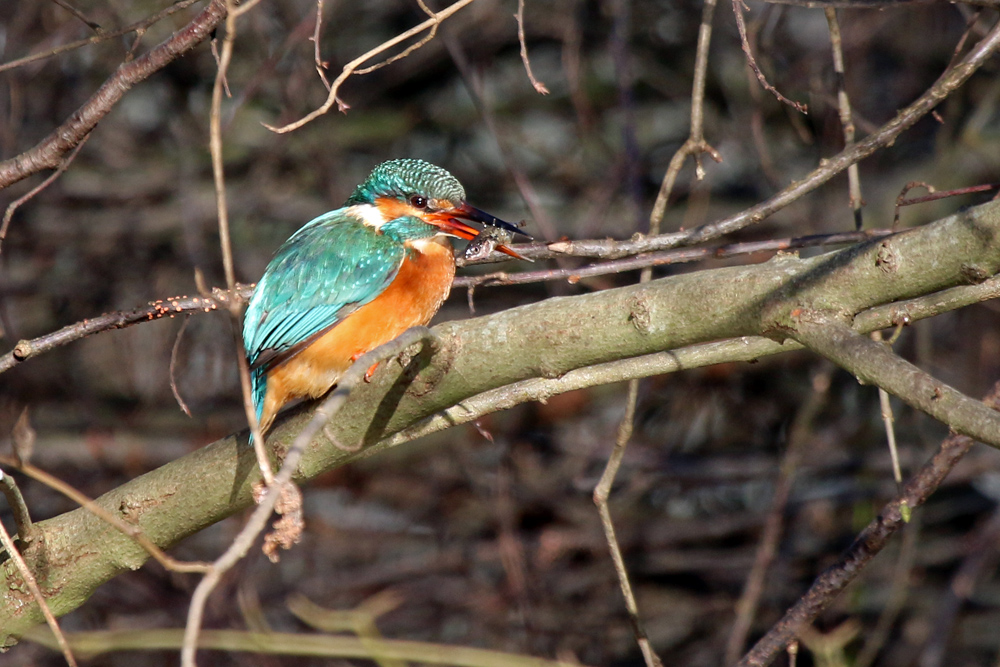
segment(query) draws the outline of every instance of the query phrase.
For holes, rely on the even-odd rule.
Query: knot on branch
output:
[[[963,278],[970,284],[979,284],[984,282],[993,276],[993,272],[989,271],[986,267],[972,263],[966,263],[961,265],[960,272]]]
[[[453,362],[461,348],[460,338],[450,337],[446,341],[437,336],[427,340],[414,343],[403,350],[397,359],[404,370],[404,376],[411,376],[413,380],[406,392],[413,396],[418,397],[431,393],[451,369]],[[488,357],[485,362],[490,363]]]
[[[893,248],[888,238],[880,243],[875,262],[877,267],[885,274],[891,274],[896,272],[899,268],[900,262],[900,258],[897,252]]]
[[[627,302],[628,314],[628,321],[642,334],[649,335],[652,331],[652,312],[644,293],[640,292],[629,298]]]
[[[15,359],[19,361],[22,361],[30,357],[32,353],[32,345],[30,341],[26,340],[20,340],[16,345],[12,352]]]

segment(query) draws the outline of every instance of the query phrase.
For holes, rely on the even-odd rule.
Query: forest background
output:
[[[696,77],[702,4],[645,0],[510,2],[476,0],[443,20],[428,43],[382,68],[344,79],[330,112],[287,134],[269,130],[301,118],[329,98],[316,62],[332,82],[347,63],[429,18],[419,2],[293,2],[260,2],[240,16],[219,114],[233,264],[238,282],[256,281],[275,248],[308,219],[338,206],[377,162],[417,156],[445,167],[462,181],[472,202],[534,234],[536,263],[469,265],[435,323],[503,313],[514,307],[638,284],[637,264],[592,271],[584,248],[547,244],[648,234],[669,173],[676,175],[660,230],[701,230],[806,184],[753,221],[706,233],[700,256],[663,255],[652,277],[689,276],[708,285],[723,267],[780,267],[806,236],[838,234],[893,266],[878,244],[891,229],[923,226],[957,212],[994,221],[991,188],[896,209],[897,198],[916,181],[944,191],[1000,182],[1000,80],[997,76],[995,9],[946,3],[824,7],[752,3],[746,16],[749,43],[766,80],[807,112],[777,99],[750,70],[730,4],[715,11],[702,97]],[[735,661],[781,619],[827,567],[842,568],[841,553],[904,487],[894,481],[875,370],[871,377],[790,324],[781,335],[813,347],[675,371],[640,357],[635,368],[513,401],[513,407],[324,471],[303,485],[305,533],[275,566],[256,548],[225,576],[206,607],[204,628],[306,633],[302,602],[375,616],[380,635],[605,666],[643,664],[592,496],[624,423],[633,425],[609,505],[646,634],[665,665],[714,665]],[[70,124],[102,83],[224,2],[177,2],[172,13],[135,31],[108,35],[172,5],[142,2],[0,3],[0,210],[12,211],[0,231],[0,320],[4,349],[99,315],[226,284],[209,138],[223,28],[124,88],[97,125],[36,166],[10,160]],[[35,444],[31,462],[92,498],[246,428],[230,318],[223,309],[107,331],[25,358],[8,352],[0,385],[0,438]],[[995,665],[1000,648],[1000,587],[994,575],[1000,532],[998,454],[976,444],[887,546],[817,618],[799,619],[800,664]],[[897,354],[968,396],[981,398],[999,378],[1000,327],[994,275],[1000,266],[995,231],[974,251],[944,226],[929,253],[962,265],[954,277],[851,310],[937,292],[947,304],[934,318],[880,323]],[[184,627],[197,578],[151,562],[113,578],[59,622],[66,633]],[[946,425],[892,399],[903,477],[916,473],[949,433]],[[247,517],[243,512],[192,534],[169,552],[180,560],[211,561],[227,548]],[[77,507],[73,500],[14,472],[34,520],[61,516]],[[877,138],[851,184],[846,169],[843,93],[859,142]],[[319,664],[321,658],[272,658],[233,651],[200,654],[205,664]],[[25,640],[3,658],[12,665],[65,664],[59,653]],[[82,664],[174,664],[176,651],[84,656]],[[655,330],[663,315],[631,292],[629,328]],[[520,360],[495,339],[475,361],[485,374]],[[683,313],[727,306],[677,291]],[[553,331],[536,345],[580,345],[578,331]],[[550,271],[525,281],[470,279],[496,272]],[[14,210],[7,208],[39,184],[58,165],[59,177]],[[941,291],[963,284],[980,290],[959,304]],[[681,147],[707,151],[669,170]],[[96,42],[18,64],[78,39]],[[539,368],[538,380],[561,381],[567,370]],[[836,68],[830,30],[838,31],[844,67]],[[599,317],[578,325],[621,335]],[[717,333],[687,338],[685,345],[731,337]],[[702,128],[692,139],[692,90]],[[902,109],[936,90],[919,113]],[[882,130],[900,119],[913,121],[889,137]],[[620,380],[641,376],[634,399]],[[933,274],[939,263],[929,258],[915,273]],[[852,188],[859,188],[864,207],[852,207]],[[832,249],[802,247],[803,259]],[[420,40],[426,31],[363,66]],[[639,354],[623,341],[620,358]],[[727,280],[738,300],[743,282]],[[18,529],[5,507],[4,526]]]

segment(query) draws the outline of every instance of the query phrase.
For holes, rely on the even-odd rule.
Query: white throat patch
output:
[[[349,206],[343,212],[359,220],[364,224],[377,230],[383,225],[386,221],[379,208],[374,205],[365,203]]]

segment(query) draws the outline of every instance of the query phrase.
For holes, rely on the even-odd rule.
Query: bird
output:
[[[318,398],[330,390],[356,358],[400,335],[410,327],[424,325],[435,315],[450,292],[456,268],[451,238],[475,239],[481,232],[466,222],[477,222],[486,227],[529,237],[517,227],[469,205],[462,184],[446,170],[420,159],[396,159],[378,164],[340,208],[319,216],[301,227],[277,250],[254,289],[245,312],[242,333],[251,376],[251,394],[261,434],[267,433],[281,407],[298,398]],[[514,258],[525,259],[505,244],[496,244],[496,249]]]

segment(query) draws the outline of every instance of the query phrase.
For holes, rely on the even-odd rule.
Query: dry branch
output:
[[[704,271],[576,297],[555,298],[481,318],[439,325],[434,331],[442,344],[435,353],[425,350],[402,363],[384,363],[369,383],[357,388],[336,418],[307,448],[294,479],[299,482],[378,449],[402,443],[420,433],[425,421],[447,409],[450,416],[463,413],[490,391],[490,402],[476,408],[487,412],[505,407],[505,394],[525,382],[553,382],[583,375],[584,386],[643,377],[670,369],[634,357],[653,354],[684,359],[686,346],[730,339],[726,354],[700,356],[702,366],[731,358],[735,349],[753,357],[799,347],[756,337],[780,332],[779,322],[804,306],[853,315],[860,332],[887,326],[900,317],[913,317],[967,302],[968,294],[993,291],[996,280],[984,280],[1000,271],[1000,203],[990,203],[891,238],[891,252],[898,262],[891,274],[884,271],[887,241],[874,241],[811,259],[785,257],[760,265]],[[251,485],[259,479],[255,459],[244,434],[222,440],[138,478],[96,500],[115,513],[123,509],[157,545],[168,546],[251,504]],[[34,525],[44,535],[24,553],[56,615],[81,605],[96,587],[126,569],[138,568],[149,555],[129,538],[82,509]],[[0,626],[5,630],[3,644],[41,620],[36,606],[12,585],[15,574],[5,569],[0,590]],[[275,427],[269,444],[280,459],[317,406],[313,403],[286,414]],[[360,443],[366,448],[357,454],[344,450]],[[586,375],[595,366],[605,372]],[[918,297],[912,304],[895,303]]]
[[[908,482],[899,497],[888,503],[858,536],[850,547],[837,563],[826,570],[792,608],[769,631],[738,664],[738,667],[762,667],[771,663],[818,615],[860,572],[863,568],[886,544],[891,536],[906,523],[900,510],[904,504],[910,508],[920,507],[937,488],[954,466],[972,446],[973,440],[966,436],[952,434],[942,442],[938,452]],[[989,409],[997,409],[1000,385],[996,385],[984,400]]]
[[[43,170],[58,168],[64,156],[81,142],[114,107],[131,87],[147,78],[206,39],[225,16],[225,0],[212,0],[209,5],[190,22],[143,56],[122,64],[81,107],[74,112],[64,123],[31,149],[0,163],[0,190]]]

